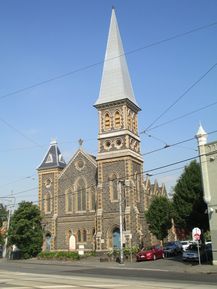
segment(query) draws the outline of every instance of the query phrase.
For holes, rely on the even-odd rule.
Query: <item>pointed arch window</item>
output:
[[[81,231],[79,229],[77,232],[77,236],[78,242],[81,242]]]
[[[52,202],[51,197],[51,193],[50,192],[46,192],[45,197],[45,213],[51,213],[51,200]]]
[[[66,193],[66,212],[72,212],[73,204],[73,195],[71,190],[67,190]]]
[[[83,179],[79,179],[77,185],[77,210],[80,211],[86,211],[86,188],[85,183]]]
[[[110,196],[112,201],[118,201],[118,191],[117,178],[118,180],[117,174],[113,173],[110,177],[109,180],[109,184]]]
[[[111,118],[109,113],[107,112],[104,117],[105,127],[106,130],[109,130],[111,127]]]
[[[119,111],[116,111],[114,117],[114,125],[116,129],[120,128],[121,126],[121,116]]]
[[[86,242],[87,240],[87,232],[84,228],[83,233],[83,242]]]
[[[95,188],[93,188],[95,187],[91,188],[90,195],[90,210],[95,210],[96,206],[96,199],[95,192]]]

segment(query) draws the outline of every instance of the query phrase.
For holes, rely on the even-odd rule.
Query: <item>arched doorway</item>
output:
[[[112,240],[114,250],[115,249],[120,249],[120,230],[119,228],[115,228],[113,231],[112,236]]]
[[[46,251],[50,251],[51,249],[51,234],[48,232],[45,236],[45,249]]]
[[[74,235],[71,235],[69,239],[69,250],[72,251],[76,250],[76,240]]]

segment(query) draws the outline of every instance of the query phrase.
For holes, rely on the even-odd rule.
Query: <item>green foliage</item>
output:
[[[60,251],[52,252],[48,252],[44,251],[46,252],[41,252],[38,254],[38,258],[40,259],[53,260],[79,260],[80,258],[79,254],[76,252],[68,252]]]
[[[139,249],[139,247],[137,246],[133,246],[131,247],[124,247],[123,249],[123,253],[125,257],[129,257],[131,254],[134,255],[137,253],[138,253]],[[113,257],[115,258],[120,256],[120,249],[114,249],[112,250],[108,252],[107,251],[107,256],[109,257]]]
[[[203,236],[205,241],[207,241],[211,240],[211,235],[210,231],[206,231],[204,234],[204,236]]]
[[[0,245],[4,245],[4,237],[0,232]]]
[[[203,199],[203,193],[201,173],[200,166],[196,161],[192,161],[189,165],[185,167],[184,171],[180,177],[174,189],[175,192],[173,198],[173,205],[175,214],[174,218],[175,224],[177,227],[185,229],[190,231],[194,227],[198,227],[202,229],[202,231],[207,231],[208,227],[208,216],[205,212],[207,208],[206,204]]]
[[[8,213],[6,207],[2,204],[0,202],[0,229],[2,226],[4,221],[7,220]]]
[[[146,217],[147,222],[149,226],[149,229],[153,235],[155,235],[158,240],[162,240],[167,237],[168,233],[168,231],[172,226],[172,218],[173,214],[171,202],[166,197],[162,196],[156,196],[153,200],[148,210],[145,215]]]
[[[37,256],[41,250],[43,239],[43,234],[41,224],[41,217],[39,208],[31,202],[21,202],[18,209],[14,213],[11,219],[10,228],[8,234],[9,246],[14,244],[18,247],[21,252],[22,257],[25,259]]]

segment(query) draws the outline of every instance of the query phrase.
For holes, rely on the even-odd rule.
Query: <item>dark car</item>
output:
[[[138,253],[137,253],[136,257],[137,261],[154,260],[162,258],[164,258],[164,253],[163,248],[159,245],[152,245],[154,246],[149,246],[145,247]]]
[[[177,255],[182,253],[183,249],[182,250],[182,245],[180,241],[172,241],[174,242],[169,242],[164,244],[163,249],[166,256],[173,255]]]
[[[183,261],[194,261],[198,262],[199,261],[198,246],[196,243],[194,243],[190,245],[189,246],[185,252],[183,252],[182,257]],[[200,245],[199,244],[199,248],[200,258],[201,262],[206,260],[206,251],[204,246]]]

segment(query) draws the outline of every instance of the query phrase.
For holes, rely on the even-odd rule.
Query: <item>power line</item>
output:
[[[27,136],[27,135],[22,132],[6,121],[2,118],[0,118],[0,121],[4,123],[5,125],[9,127],[13,130],[15,131],[23,137],[27,139],[29,141],[36,145],[38,147],[42,147],[41,145],[31,138]]]
[[[200,111],[208,108],[217,104],[217,100],[216,102],[214,102],[208,105],[202,107],[198,109],[192,111],[180,116],[170,120],[162,123],[153,127],[149,128],[148,131],[150,131],[160,127],[166,125],[170,123],[186,117],[192,114],[196,113]],[[141,131],[143,132],[140,132],[140,134],[145,133],[145,131]]]
[[[150,175],[149,172],[150,172],[162,169],[175,165],[183,163],[189,161],[191,161],[205,155],[211,155],[217,153],[217,150],[210,153],[203,154],[188,158],[178,161],[161,166],[157,167],[138,173],[138,175],[143,175],[145,174]],[[132,177],[135,175],[133,174],[128,176],[123,176],[115,179],[112,181],[125,180],[130,178],[128,177]],[[91,188],[96,187],[96,184],[92,184],[85,188],[85,190],[87,190]],[[78,189],[80,190],[76,190],[70,193],[73,195],[75,195],[79,192],[83,190],[84,189]],[[64,193],[60,194],[57,197],[58,198],[66,196],[66,194]],[[109,183],[109,181],[106,181],[102,182],[103,187],[104,186]],[[34,201],[31,203],[38,203],[39,201]],[[39,200],[42,201],[46,200],[46,198],[42,198],[44,199]],[[50,197],[51,200],[55,198],[55,197]]]
[[[180,144],[194,140],[195,140],[195,137],[193,137],[191,138],[179,141],[175,143],[171,144],[167,144],[163,147],[150,151],[146,153],[140,154],[144,156],[145,155],[151,154],[165,149],[176,146],[176,145],[180,145]],[[208,131],[207,135],[212,134],[217,132],[217,130],[209,132]],[[150,134],[149,136],[151,136]]]
[[[149,125],[142,133],[143,133],[149,130],[160,118],[164,115],[174,106],[191,90],[192,89],[204,78],[217,66],[217,62],[214,64],[201,76],[191,85],[183,93],[168,107]]]
[[[50,78],[46,80],[21,88],[6,94],[0,96],[0,100],[4,99],[4,98],[18,94],[23,92],[46,84],[54,81],[59,80],[72,75],[89,69],[104,63],[106,61],[110,61],[125,55],[136,53],[142,50],[168,42],[187,35],[212,27],[217,25],[217,21],[215,21],[215,22],[192,29],[188,31],[177,34],[174,35],[158,41],[156,41],[138,48],[131,50],[116,57],[111,58],[106,60],[99,61],[89,65],[84,66],[66,73],[53,77]]]

